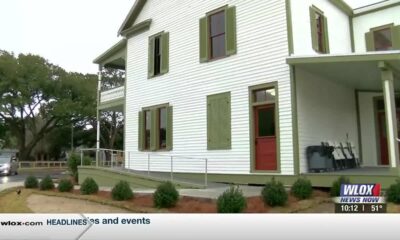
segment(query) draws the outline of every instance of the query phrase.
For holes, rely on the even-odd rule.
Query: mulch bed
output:
[[[169,209],[163,209],[162,212],[179,213],[217,213],[217,207],[216,200],[212,199],[200,198],[181,196],[176,206]],[[289,196],[288,203],[285,207],[279,208],[274,208],[265,205],[261,197],[251,197],[247,198],[247,207],[244,213],[264,213],[280,211],[285,212],[297,212],[297,209],[301,208],[301,201],[292,196]],[[142,194],[136,193],[133,199],[126,201],[120,202],[125,208],[132,209],[142,209],[155,210],[151,212],[158,212],[153,206],[153,198],[152,194]],[[329,194],[315,189],[312,200],[303,200],[306,201],[316,201],[315,205],[318,205],[317,200],[324,199],[325,201],[329,198]],[[100,191],[96,194],[90,195],[108,201],[112,201],[111,192],[107,191]],[[80,190],[73,190],[73,195],[80,195]],[[58,192],[55,188],[54,192]]]

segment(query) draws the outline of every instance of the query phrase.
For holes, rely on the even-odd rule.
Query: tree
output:
[[[122,111],[102,111],[100,115],[100,130],[101,128],[100,137],[101,147],[108,149],[123,149],[123,141],[124,117]],[[101,71],[102,77],[101,87],[102,91],[104,91],[122,86],[124,85],[125,81],[125,70],[107,68],[103,68],[102,73]],[[97,125],[95,115],[93,115],[91,119],[87,121],[92,125],[93,129],[96,129]]]
[[[29,160],[32,150],[41,139],[53,130],[60,127],[73,124],[81,124],[86,121],[87,117],[91,115],[96,107],[96,75],[85,75],[77,73],[69,73],[60,67],[52,64],[43,58],[39,56],[29,54],[27,55],[21,54],[17,57],[10,53],[1,50],[0,55],[0,117],[9,128],[12,135],[16,137],[21,160]],[[28,137],[28,132],[30,132],[30,137]]]

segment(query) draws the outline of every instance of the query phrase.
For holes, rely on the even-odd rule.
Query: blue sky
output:
[[[59,65],[69,71],[74,71],[86,73],[96,73],[97,69],[96,65],[92,64],[92,60],[100,54],[118,41],[117,35],[117,31],[135,1],[133,0],[23,0],[1,0],[0,3],[0,49],[11,51],[15,53],[31,53],[38,54],[46,58],[53,63]],[[354,8],[375,2],[378,0],[346,0]]]

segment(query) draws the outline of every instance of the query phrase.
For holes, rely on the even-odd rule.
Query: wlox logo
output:
[[[380,184],[342,184],[341,187],[340,196],[380,196],[381,186]]]
[[[341,203],[382,203],[384,202],[384,198],[380,196],[381,189],[381,185],[379,184],[342,184],[341,186],[340,193],[340,197],[336,198],[336,202]]]

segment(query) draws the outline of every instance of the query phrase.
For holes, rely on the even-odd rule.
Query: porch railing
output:
[[[104,103],[120,99],[125,97],[125,86],[121,86],[116,88],[100,92],[100,103]]]
[[[189,172],[203,175],[203,180],[196,181],[195,184],[207,187],[208,185],[208,158],[203,158],[191,157],[179,155],[172,155],[157,153],[147,153],[130,151],[126,151],[106,149],[80,149],[81,166],[88,165],[105,168],[112,168],[118,170],[135,173],[141,175],[147,176],[163,180],[168,180],[172,182],[185,182],[193,184],[193,180],[185,179],[183,177],[175,176],[179,173],[185,173]],[[88,160],[91,157],[92,161]]]

